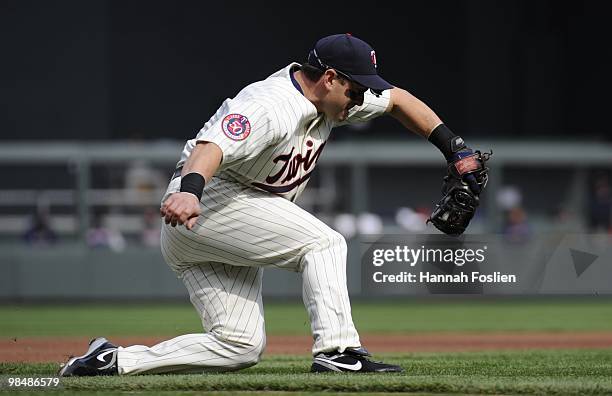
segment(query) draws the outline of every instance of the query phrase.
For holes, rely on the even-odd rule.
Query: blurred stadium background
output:
[[[377,52],[380,73],[389,81],[407,89],[433,107],[447,124],[477,149],[494,148],[490,186],[470,233],[500,233],[519,240],[550,232],[609,233],[612,207],[612,135],[606,119],[608,103],[604,82],[609,80],[610,60],[601,53],[607,46],[604,3],[592,1],[446,1],[367,5],[296,3],[296,9],[280,2],[235,3],[136,1],[3,1],[0,16],[2,59],[0,63],[0,252],[0,301],[181,299],[187,294],[163,262],[159,249],[159,202],[185,140],[192,138],[225,98],[235,95],[245,84],[262,79],[292,61],[302,61],[318,37],[347,31],[372,43]],[[350,294],[360,297],[359,242],[362,235],[435,232],[423,224],[437,198],[445,168],[442,156],[431,145],[404,131],[393,119],[379,119],[367,124],[335,130],[306,192],[299,203],[345,235],[351,248],[348,266]],[[299,296],[301,288],[298,275],[273,270],[266,272],[264,295],[271,297]],[[317,9],[329,7],[324,17]]]

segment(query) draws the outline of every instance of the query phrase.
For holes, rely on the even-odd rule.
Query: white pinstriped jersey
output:
[[[263,80],[245,87],[234,99],[226,99],[221,106],[194,138],[186,143],[177,167],[185,162],[198,141],[206,141],[216,143],[224,153],[217,176],[230,177],[244,184],[256,187],[294,201],[303,190],[313,171],[333,127],[340,125],[317,113],[315,106],[298,91],[292,82],[290,73],[300,65],[294,62]],[[352,108],[346,121],[341,124],[367,121],[383,114],[389,103],[390,91],[385,91],[378,97],[367,90],[362,106]]]

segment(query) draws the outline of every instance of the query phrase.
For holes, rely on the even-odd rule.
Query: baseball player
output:
[[[368,352],[362,345],[352,319],[346,279],[346,242],[341,235],[294,203],[305,187],[325,146],[332,128],[348,123],[363,122],[388,113],[408,129],[428,139],[442,151],[452,169],[447,178],[445,195],[430,220],[446,233],[456,234],[462,232],[474,212],[457,195],[469,195],[477,205],[478,194],[486,182],[486,168],[479,152],[473,153],[459,137],[453,134],[430,108],[406,91],[388,83],[377,74],[375,52],[369,44],[349,34],[340,34],[321,38],[310,52],[305,64],[292,63],[265,79],[247,86],[232,99],[227,99],[193,139],[187,142],[162,202],[161,215],[165,220],[161,237],[161,250],[166,261],[186,286],[192,303],[200,315],[205,332],[180,336],[151,347],[140,345],[117,347],[103,338],[94,339],[84,356],[73,358],[59,371],[62,376],[158,373],[176,373],[237,370],[254,365],[260,360],[266,344],[261,288],[264,268],[278,268],[300,272],[303,280],[303,300],[309,315],[314,338],[312,372],[401,372],[401,367],[371,360]]]

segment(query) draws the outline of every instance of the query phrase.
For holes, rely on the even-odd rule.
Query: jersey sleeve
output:
[[[219,146],[223,154],[220,170],[229,168],[241,162],[254,158],[269,146],[275,144],[279,134],[269,111],[263,106],[255,102],[227,99],[215,114],[204,126],[196,136],[196,142],[211,142]]]
[[[369,90],[364,93],[364,101],[362,105],[353,107],[349,112],[349,115],[347,119],[338,125],[343,125],[368,121],[384,114],[390,102],[390,90],[383,91],[381,95],[375,95]]]

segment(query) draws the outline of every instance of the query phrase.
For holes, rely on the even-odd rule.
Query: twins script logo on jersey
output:
[[[229,138],[233,140],[240,141],[246,139],[249,135],[251,131],[251,126],[249,121],[247,117],[240,114],[229,114],[223,119],[222,126],[223,131]]]
[[[273,159],[273,163],[281,165],[280,169],[274,174],[268,176],[265,181],[270,184],[254,182],[252,184],[257,187],[276,194],[289,192],[309,179],[313,169],[311,169],[318,160],[325,145],[324,141],[315,151],[313,141],[309,140],[306,143],[307,150],[305,154],[295,153],[297,147],[293,147],[289,153],[279,155]],[[271,185],[280,182],[282,185]]]

